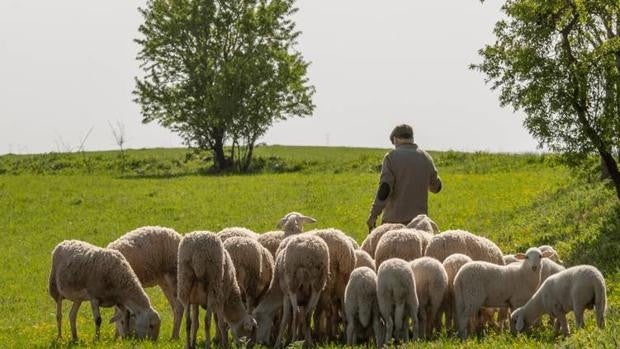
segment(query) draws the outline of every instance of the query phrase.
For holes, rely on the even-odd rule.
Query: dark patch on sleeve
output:
[[[384,182],[380,185],[377,195],[377,198],[382,201],[386,200],[387,199],[389,195],[391,190],[389,184],[388,184]]]

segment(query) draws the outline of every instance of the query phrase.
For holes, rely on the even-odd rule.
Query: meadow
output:
[[[163,319],[160,338],[156,343],[114,339],[113,326],[106,324],[112,313],[108,308],[102,312],[104,321],[100,342],[93,341],[94,327],[90,307],[83,303],[78,319],[79,343],[70,343],[68,318],[69,302],[65,302],[63,327],[65,339],[56,341],[55,306],[47,291],[51,249],[63,239],[80,239],[103,246],[126,232],[142,225],[169,226],[182,233],[197,230],[217,231],[226,226],[244,226],[258,232],[273,230],[278,220],[289,211],[300,211],[319,220],[313,227],[338,227],[361,243],[367,233],[365,222],[376,189],[380,164],[386,149],[262,146],[257,149],[257,158],[252,173],[215,175],[209,171],[210,159],[208,154],[180,149],[154,149],[130,150],[122,158],[118,151],[0,156],[0,257],[0,348],[52,347],[180,348],[185,342],[168,340],[171,330],[171,313],[160,289],[149,289],[148,293]],[[461,228],[485,236],[496,242],[505,253],[523,251],[531,245],[553,244],[567,265],[592,264],[601,269],[606,278],[608,291],[607,327],[602,331],[595,327],[591,311],[586,313],[587,329],[574,331],[574,315],[569,315],[573,332],[570,338],[555,338],[549,329],[518,335],[489,333],[479,338],[474,337],[463,343],[451,336],[443,335],[432,341],[415,343],[408,346],[435,348],[455,346],[492,348],[505,347],[620,347],[620,206],[610,187],[599,180],[593,169],[577,170],[565,167],[556,155],[431,152],[445,185],[440,194],[430,196],[430,214],[442,230]]]

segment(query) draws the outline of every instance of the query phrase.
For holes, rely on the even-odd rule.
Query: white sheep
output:
[[[418,234],[414,229],[404,229],[392,230],[384,234],[380,239],[377,245],[374,257],[376,265],[379,266],[385,261],[391,258],[399,258],[407,261],[411,261],[417,258],[424,256],[423,250],[424,240],[423,236]]]
[[[228,252],[232,260],[235,267],[236,279],[246,303],[246,308],[251,312],[267,290],[272,278],[274,266],[273,258],[267,249],[262,246],[259,242],[251,238],[238,236],[229,238],[223,242],[224,247]]]
[[[516,254],[517,259],[524,259],[524,263],[516,263],[505,266],[482,261],[475,261],[465,264],[456,275],[454,281],[454,290],[458,329],[460,338],[465,340],[468,335],[467,331],[468,323],[477,314],[481,307],[493,307],[500,308],[508,306],[515,308],[523,305],[533,295],[540,283],[541,258],[549,257],[553,252],[542,252],[536,247],[527,250],[526,254]]]
[[[284,231],[270,231],[258,235],[257,241],[270,252],[275,262],[276,252],[281,242],[284,238]]]
[[[553,255],[548,259],[550,260],[561,265],[565,264],[564,263],[560,258],[557,252],[552,246],[547,245],[543,245],[538,247],[541,251],[541,252],[545,252],[548,251],[553,252]],[[516,259],[516,258],[514,254],[508,254],[503,256],[504,263],[505,265],[517,262],[520,260]]]
[[[555,330],[557,335],[561,330],[564,336],[569,336],[569,330],[566,315],[569,311],[574,311],[577,328],[584,328],[584,319],[583,315],[586,308],[591,309],[595,306],[597,326],[602,329],[605,325],[604,317],[606,309],[607,297],[604,277],[599,270],[592,266],[586,265],[572,267],[551,276],[544,282],[530,300],[523,306],[515,310],[511,316],[511,331],[516,332],[521,332],[525,330],[531,325],[537,322],[541,315],[546,313],[557,319]]]
[[[245,237],[254,239],[258,239],[258,234],[251,230],[243,227],[227,227],[216,233],[223,243],[228,239],[232,237]]]
[[[249,337],[256,326],[254,319],[247,314],[236,279],[234,266],[231,258],[219,237],[211,232],[199,231],[186,234],[180,242],[178,254],[178,297],[184,306],[186,314],[187,347],[191,348],[195,347],[196,334],[198,327],[198,308],[199,304],[208,311],[205,317],[205,346],[210,347],[210,330],[211,314],[215,313],[218,317],[218,327],[223,346],[228,347],[228,338],[224,320],[230,327],[236,342],[242,337]]]
[[[144,288],[152,287],[158,284],[172,308],[174,321],[173,320],[172,339],[178,339],[183,313],[183,306],[176,297],[177,283],[177,252],[181,237],[174,229],[155,226],[144,226],[136,229],[125,234],[114,241],[108,244],[107,248],[113,249],[121,252],[134,271]],[[116,321],[117,331],[120,334],[134,331],[128,325],[123,327],[124,321]],[[124,319],[129,315],[125,314]]]
[[[434,236],[428,246],[424,255],[435,258],[442,262],[450,255],[455,253],[459,253],[467,255],[475,261],[485,261],[500,265],[504,265],[503,254],[497,245],[488,239],[462,230],[449,230]]]
[[[269,346],[273,345],[271,337],[274,320],[281,308],[283,314],[276,341],[276,347],[283,343],[285,331],[289,328],[289,337],[294,337],[299,327],[303,330],[307,345],[312,345],[312,337],[310,331],[310,318],[329,277],[329,250],[327,244],[320,238],[311,234],[303,234],[301,235],[293,235],[284,239],[280,245],[276,258],[274,276],[266,295],[253,312],[253,316],[258,320],[258,326],[256,339],[258,343]],[[293,317],[291,322],[291,313]]]
[[[425,231],[431,234],[436,234],[440,233],[439,227],[437,225],[432,219],[425,214],[420,214],[414,218],[407,224],[407,228]]]
[[[81,303],[85,301],[90,301],[95,323],[95,338],[99,338],[101,321],[102,321],[99,308],[117,306],[123,310],[118,314],[124,314],[125,308],[135,316],[135,333],[138,338],[147,337],[154,340],[158,337],[160,325],[160,318],[158,314],[153,308],[135,273],[123,255],[115,250],[101,248],[82,241],[72,240],[65,240],[57,245],[52,252],[52,265],[49,278],[49,293],[56,303],[56,316],[58,332],[58,338],[62,338],[62,300],[66,299],[73,302],[69,317],[73,341],[77,341],[76,317]],[[112,318],[110,322],[120,321],[120,315]]]
[[[344,308],[347,326],[346,331],[347,345],[354,346],[357,342],[357,338],[360,333],[364,334],[366,339],[371,329],[375,339],[375,345],[379,346],[382,342],[382,331],[380,315],[377,298],[377,276],[373,270],[367,267],[359,267],[352,272],[345,291],[345,303]]]
[[[317,236],[324,240],[328,247],[330,259],[330,274],[325,289],[321,295],[317,308],[314,315],[314,321],[319,338],[327,336],[331,339],[336,339],[338,335],[338,328],[343,319],[342,316],[342,311],[344,304],[344,292],[351,273],[354,270],[356,261],[353,247],[349,241],[347,235],[337,229],[329,228],[309,231],[307,234],[312,234]]]
[[[377,280],[377,295],[379,307],[382,317],[385,322],[385,335],[382,342],[378,347],[382,347],[387,342],[394,338],[397,343],[402,335],[407,342],[409,338],[408,318],[412,319],[413,327],[413,340],[417,339],[419,331],[418,308],[418,298],[416,292],[414,275],[409,263],[401,259],[394,258],[386,261],[378,267]]]
[[[405,225],[397,223],[385,223],[373,229],[365,239],[361,245],[361,249],[365,251],[374,258],[375,254],[376,247],[380,239],[383,235],[389,231],[399,229],[405,228]]]
[[[368,267],[374,271],[376,271],[376,267],[375,262],[373,259],[366,251],[360,249],[354,251],[356,259],[354,269],[356,269],[363,266]]]
[[[418,308],[421,332],[426,339],[432,336],[434,320],[441,305],[448,288],[448,277],[446,271],[441,263],[435,259],[430,257],[423,257],[409,262],[413,271],[415,280],[416,292],[418,299]]]

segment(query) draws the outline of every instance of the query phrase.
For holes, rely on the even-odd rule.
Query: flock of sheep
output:
[[[184,313],[186,318],[187,348],[194,348],[199,324],[199,306],[205,309],[205,347],[211,347],[210,326],[212,318],[216,321],[216,344],[227,348],[229,329],[235,340],[280,347],[300,338],[309,346],[316,342],[345,340],[349,345],[372,340],[378,348],[390,343],[431,337],[444,326],[447,332],[456,331],[462,339],[489,326],[502,330],[510,328],[514,332],[521,332],[532,326],[541,326],[541,315],[548,314],[557,333],[570,334],[565,315],[573,310],[578,328],[583,326],[584,309],[595,307],[598,327],[603,327],[606,301],[605,279],[595,267],[583,265],[565,269],[552,246],[531,247],[524,254],[506,255],[490,240],[462,230],[439,231],[437,226],[427,215],[420,215],[407,224],[384,224],[374,229],[360,247],[354,239],[333,228],[303,232],[304,224],[316,221],[300,213],[290,212],[277,224],[281,230],[258,234],[244,228],[228,228],[216,233],[201,231],[181,235],[167,227],[143,227],[128,233],[102,248],[77,240],[62,241],[52,252],[49,292],[57,305],[58,338],[62,337],[62,299],[74,302],[69,315],[73,341],[77,339],[76,317],[81,302],[90,301],[96,327],[95,336],[99,336],[101,321],[99,307],[115,307],[115,313],[110,322],[116,324],[116,335],[155,339],[159,336],[160,319],[143,288],[158,285],[166,296],[173,313],[172,338],[178,338]]]

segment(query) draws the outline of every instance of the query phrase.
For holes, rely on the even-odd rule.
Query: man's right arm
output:
[[[442,183],[441,179],[438,175],[438,172],[431,157],[427,152],[426,155],[430,163],[431,170],[429,182],[429,190],[433,193],[439,193],[442,189]]]
[[[391,192],[394,185],[394,175],[392,170],[390,161],[389,154],[386,154],[383,161],[381,171],[380,179],[379,183],[379,187],[375,196],[370,213],[369,218],[368,224],[370,229],[371,222],[376,222],[377,217],[381,214],[386,204],[386,200],[387,200]]]

